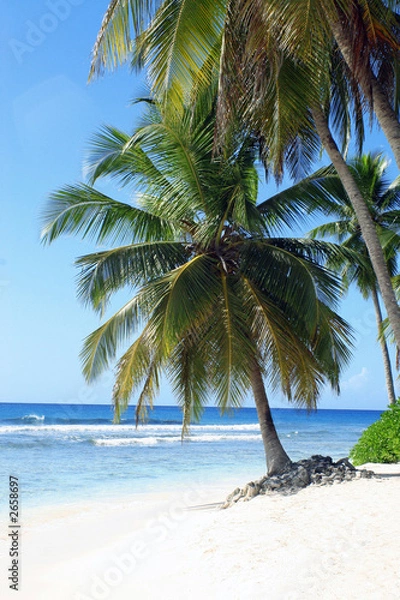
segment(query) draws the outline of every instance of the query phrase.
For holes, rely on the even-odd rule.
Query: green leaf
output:
[[[127,241],[131,243],[136,240],[149,241],[164,237],[171,240],[173,233],[173,228],[169,222],[163,218],[121,202],[112,199],[93,188],[83,184],[73,186],[66,186],[60,190],[51,194],[49,203],[43,214],[44,225],[41,238],[44,243],[51,243],[61,235],[80,235],[82,239],[89,238],[99,244],[107,241],[113,243]]]
[[[185,263],[187,259],[187,252],[182,242],[158,241],[156,242],[148,242],[116,248],[83,256],[75,262],[81,268],[78,280],[78,296],[86,303],[90,303],[94,309],[103,311],[111,295],[120,289],[127,286],[132,289],[146,284]]]

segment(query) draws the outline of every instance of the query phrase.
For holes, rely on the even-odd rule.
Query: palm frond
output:
[[[205,356],[201,349],[202,344],[195,331],[189,331],[175,348],[171,356],[168,367],[168,374],[171,381],[173,390],[183,413],[182,428],[182,440],[189,432],[192,420],[199,421],[203,412],[205,405],[209,402],[210,388],[209,372],[206,366],[210,356]]]
[[[344,367],[347,366],[351,358],[351,352],[354,345],[354,337],[353,330],[349,324],[330,308],[323,303],[320,303],[319,312],[319,326],[317,335],[314,341],[313,350],[322,371],[326,376],[333,389],[339,392],[340,375]]]
[[[82,239],[89,238],[99,244],[106,242],[132,243],[136,240],[149,241],[161,238],[166,239],[172,239],[174,228],[166,219],[134,207],[128,204],[114,200],[90,186],[83,184],[72,186],[66,186],[50,195],[50,200],[42,216],[43,226],[41,238],[44,243],[51,243],[61,235],[80,235]]]
[[[204,68],[210,56],[215,55],[215,50],[220,40],[226,7],[226,2],[222,0],[202,0],[202,2],[193,2],[189,0],[179,0],[163,3],[155,15],[149,27],[139,36],[136,52],[134,56],[134,65],[148,68],[153,94],[162,101],[167,100],[179,109],[190,97],[192,85],[208,72]],[[209,83],[205,77],[205,83]]]
[[[305,406],[310,409],[315,408],[321,390],[327,377],[327,373],[319,362],[315,354],[315,344],[306,336],[307,327],[300,315],[291,315],[284,307],[280,308],[279,304],[255,286],[250,280],[245,280],[248,292],[245,300],[247,309],[252,320],[252,330],[260,350],[265,372],[273,389],[281,389],[289,401],[293,402],[300,406]]]
[[[133,32],[136,36],[143,30],[156,7],[160,4],[160,0],[111,0],[103,19],[101,25],[92,53],[91,67],[89,76],[89,80],[102,73],[104,69],[114,69],[117,65],[126,61],[132,49]]]
[[[83,373],[88,382],[93,381],[106,369],[110,366],[110,362],[114,360],[118,348],[125,342],[147,321],[157,305],[165,290],[165,283],[157,280],[145,286],[130,300],[102,325],[85,339],[82,351],[80,355],[83,367]]]
[[[216,351],[213,368],[212,380],[218,406],[224,411],[232,407],[240,407],[244,401],[245,391],[250,389],[251,375],[253,360],[257,353],[255,345],[249,334],[247,323],[247,316],[240,298],[241,283],[221,272],[221,297],[215,309],[212,319],[213,324],[212,333]]]
[[[152,316],[156,338],[161,339],[168,355],[186,332],[205,320],[212,313],[219,290],[219,283],[215,260],[203,254],[194,257],[181,266],[172,271],[161,280],[165,286],[165,294],[160,300]]]
[[[123,355],[119,360],[117,364],[115,381],[113,390],[114,422],[120,422],[121,414],[127,407],[133,391],[146,379],[151,361],[151,351],[146,328],[146,326],[142,333]]]
[[[181,214],[186,210],[189,214],[201,209],[205,209],[204,187],[202,182],[200,166],[206,159],[209,170],[212,142],[212,126],[209,125],[188,135],[186,122],[180,126],[175,122],[156,123],[140,128],[127,145],[126,150],[138,143],[147,154],[152,157],[152,163],[164,179],[169,182],[170,189],[163,192],[168,198],[164,201],[165,206],[169,200],[178,197],[181,203],[175,202],[175,212],[180,204],[182,204]],[[185,119],[190,119],[188,114]]]
[[[382,194],[379,205],[382,210],[400,210],[400,176],[398,176],[388,187],[385,193]]]
[[[86,161],[86,173],[92,186],[99,178],[110,177],[117,180],[118,185],[135,185],[136,189],[148,189],[150,184],[155,189],[168,191],[169,182],[156,167],[148,154],[141,148],[140,143],[132,144],[130,136],[115,128],[109,127],[104,127],[97,135],[93,137],[90,146],[90,153]],[[140,138],[136,133],[136,138]]]
[[[337,198],[344,196],[344,190],[339,178],[332,166],[322,168],[298,183],[272,196],[257,206],[259,210],[272,228],[279,227],[283,224],[290,227],[297,223],[306,221],[309,215],[313,214],[318,211],[324,214],[328,214],[335,209],[336,212],[338,205]]]
[[[316,227],[311,230],[308,234],[311,239],[320,238],[332,238],[336,239],[341,244],[349,235],[349,222],[346,220],[339,220],[333,222],[325,223]]]
[[[138,426],[140,420],[146,421],[148,408],[153,409],[155,399],[159,391],[160,383],[160,374],[162,362],[160,352],[154,351],[147,369],[146,375],[142,390],[138,399],[135,412],[136,418],[136,425]]]
[[[310,331],[316,326],[318,315],[318,298],[331,305],[336,303],[341,291],[340,280],[330,271],[320,265],[312,256],[324,253],[324,247],[310,245],[303,241],[299,241],[282,238],[270,238],[272,239],[244,245],[241,251],[242,259],[242,272],[261,289],[265,289],[287,309],[296,311],[298,306],[302,306],[305,322],[309,323]]]
[[[257,90],[257,94],[261,93],[262,103],[253,114],[253,106],[248,117],[253,127],[262,135],[264,144],[267,149],[267,161],[273,165],[273,171],[277,180],[281,180],[286,160],[292,168],[292,173],[297,179],[303,176],[305,171],[309,170],[320,149],[320,143],[315,131],[308,108],[310,103],[309,96],[311,88],[310,83],[312,77],[305,65],[302,65],[283,55],[277,58],[277,64],[271,63],[272,69],[269,77],[265,78],[266,86],[264,90]],[[299,161],[299,150],[302,150],[300,163]]]
[[[90,303],[95,310],[103,311],[111,295],[122,288],[128,286],[132,289],[139,287],[153,280],[162,276],[186,262],[188,254],[181,242],[158,241],[156,242],[147,242],[115,248],[81,257],[75,262],[80,269],[78,281],[78,296],[86,303]]]

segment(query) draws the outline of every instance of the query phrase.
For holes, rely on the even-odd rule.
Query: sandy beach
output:
[[[324,599],[394,600],[400,597],[400,565],[398,559],[400,528],[397,510],[400,500],[400,464],[394,465],[366,465],[382,477],[372,480],[359,480],[329,487],[310,487],[293,496],[262,496],[245,503],[240,503],[227,510],[219,510],[218,505],[238,482],[227,482],[211,488],[196,482],[186,492],[137,496],[110,503],[86,503],[26,511],[21,522],[19,580],[19,592],[9,589],[5,574],[10,564],[8,530],[2,526],[1,547],[1,599],[16,598],[20,600],[124,600],[131,598],[174,600],[183,598],[296,600],[313,598]]]

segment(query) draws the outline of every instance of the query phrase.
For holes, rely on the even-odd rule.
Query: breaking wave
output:
[[[92,443],[97,446],[125,446],[129,445],[152,446],[160,444],[166,444],[179,443],[182,441],[181,436],[161,436],[159,437],[137,437],[131,438],[127,437],[123,438],[99,438],[91,440]],[[185,443],[200,442],[212,442],[235,441],[258,441],[262,438],[260,434],[246,435],[221,435],[206,434],[202,435],[194,435],[184,440]]]

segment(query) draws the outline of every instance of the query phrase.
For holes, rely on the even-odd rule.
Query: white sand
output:
[[[291,497],[263,496],[223,511],[213,509],[187,510],[191,506],[223,500],[232,488],[231,484],[212,489],[195,486],[185,495],[154,495],[108,505],[90,503],[25,514],[22,523],[20,577],[20,592],[9,590],[5,574],[10,562],[8,554],[7,525],[1,527],[0,548],[0,598],[23,600],[117,600],[242,599],[388,600],[400,598],[400,520],[398,513],[400,502],[400,465],[368,465],[384,476],[378,480],[363,480],[327,487],[310,487]]]

